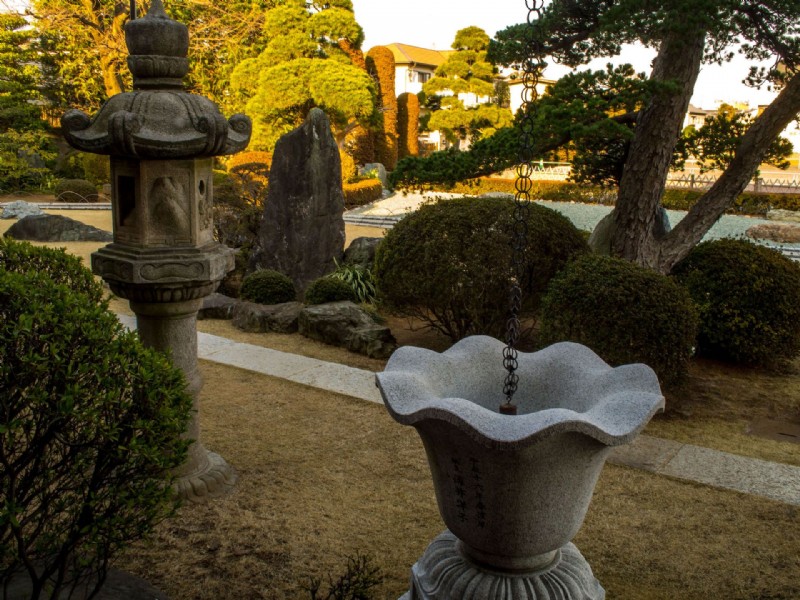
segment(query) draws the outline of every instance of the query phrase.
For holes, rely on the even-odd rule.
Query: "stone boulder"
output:
[[[48,215],[44,214],[24,217],[12,225],[4,235],[19,240],[47,242],[63,242],[84,241],[107,242],[113,241],[112,233],[87,225],[73,219],[58,215]]]
[[[305,307],[300,314],[298,324],[300,333],[307,337],[332,345],[346,348],[351,351],[371,357],[381,359],[388,358],[397,347],[396,341],[388,328],[375,323],[367,313],[352,302],[343,301]]]
[[[344,208],[339,151],[327,117],[321,109],[313,108],[303,125],[280,138],[274,150],[266,204],[255,249],[251,256],[248,270],[253,271],[259,268],[276,270],[290,276],[301,295],[311,282],[335,270],[335,261],[342,258],[345,243]]]
[[[780,209],[775,209],[768,211],[766,218],[769,220],[800,223],[800,211],[796,211]]]
[[[44,214],[38,204],[25,202],[26,201],[15,201],[7,204],[0,215],[0,219],[20,219],[29,216],[40,215]]]
[[[381,182],[383,188],[388,188],[388,178],[385,166],[381,163],[366,163],[363,167],[359,168],[359,174],[363,176],[373,172]]]
[[[220,293],[215,293],[203,298],[203,303],[197,315],[197,319],[219,319],[226,320],[232,318],[233,310],[234,306],[239,302],[238,300]]]
[[[273,305],[265,305],[241,301],[234,305],[232,311],[232,324],[243,331],[259,333],[271,332],[278,333],[293,333],[298,331],[298,318],[303,308],[303,304],[298,302],[290,302]]]
[[[354,239],[345,251],[343,259],[344,264],[360,266],[366,269],[373,269],[376,250],[383,238],[375,237],[359,237]]]
[[[611,239],[615,226],[613,219],[613,211],[600,220],[591,234],[588,241],[588,245],[594,253],[605,255],[611,255]],[[668,214],[662,206],[659,213],[659,217],[655,224],[655,237],[658,238],[665,236],[671,230],[671,226]]]
[[[746,235],[751,238],[759,240],[768,240],[780,243],[800,243],[800,226],[787,224],[773,223],[755,225],[746,230]]]

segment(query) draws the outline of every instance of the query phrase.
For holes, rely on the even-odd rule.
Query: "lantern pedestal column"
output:
[[[144,344],[169,354],[174,364],[184,372],[193,401],[193,416],[185,434],[187,438],[194,440],[189,450],[186,462],[177,471],[174,486],[180,497],[193,501],[202,501],[206,498],[217,496],[227,491],[235,485],[237,475],[221,456],[206,449],[201,442],[199,411],[199,393],[202,388],[202,380],[197,365],[197,340],[196,323],[198,311],[202,304],[202,298],[183,302],[167,303],[141,303],[131,302],[131,307],[137,317],[137,328],[140,338]]]
[[[137,249],[118,244],[111,244],[92,255],[92,269],[107,281],[115,294],[129,300],[131,308],[136,315],[138,333],[144,345],[165,352],[184,373],[193,399],[193,416],[185,434],[192,441],[186,462],[176,473],[175,489],[182,498],[198,502],[224,493],[234,485],[237,479],[235,471],[217,454],[208,451],[201,443],[199,413],[199,393],[202,387],[202,380],[198,369],[196,320],[203,298],[212,292],[233,264],[233,250],[215,243],[201,249]]]

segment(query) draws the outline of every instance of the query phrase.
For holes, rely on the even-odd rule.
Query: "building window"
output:
[[[430,73],[419,71],[415,71],[416,77],[416,81],[420,83],[424,83],[428,81],[431,77]]]

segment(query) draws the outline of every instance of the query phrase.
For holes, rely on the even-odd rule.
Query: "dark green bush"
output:
[[[0,269],[21,273],[40,273],[46,275],[55,282],[67,285],[69,288],[87,295],[91,300],[97,303],[103,298],[104,294],[102,285],[82,263],[80,258],[66,253],[61,249],[54,249],[32,245],[26,242],[21,242],[8,238],[0,238]]]
[[[127,332],[105,305],[38,272],[15,273],[0,267],[0,499],[0,580],[7,582],[14,573],[32,580],[32,599],[47,590],[47,597],[58,597],[75,582],[84,582],[90,591],[102,585],[108,565],[124,546],[150,532],[156,523],[174,512],[175,498],[168,480],[170,471],[185,462],[188,442],[182,439],[193,405],[182,374],[161,354],[143,347],[134,333]]]
[[[511,233],[513,222],[514,202],[504,198],[457,198],[426,205],[402,220],[389,231],[377,250],[374,275],[379,294],[389,308],[401,314],[419,318],[455,341],[467,335],[482,333],[502,338],[508,314],[511,261]],[[524,309],[529,314],[535,311],[540,297],[550,279],[574,255],[588,251],[585,240],[569,220],[554,211],[531,203],[527,222],[528,232],[523,261],[524,267],[523,289],[526,299]]]
[[[697,315],[689,294],[670,278],[621,259],[596,255],[585,255],[575,260],[553,279],[542,302],[541,325],[541,343],[546,345],[561,341],[571,341],[587,345],[612,366],[636,362],[646,363],[657,373],[662,383],[669,385],[677,383],[685,376],[697,332]]]
[[[57,200],[63,202],[95,202],[99,198],[96,186],[88,181],[81,179],[64,179],[57,182],[54,189],[54,194]]]
[[[273,270],[258,270],[246,276],[243,280],[240,290],[240,297],[248,301],[267,305],[283,303],[293,301],[297,298],[297,292],[293,282],[288,276]]]
[[[742,240],[727,239],[701,243],[673,270],[673,274],[687,289],[699,308],[700,322],[697,345],[698,354],[742,364],[775,366],[800,354],[800,266],[773,250]]]
[[[347,282],[339,278],[331,276],[326,276],[313,281],[306,290],[305,295],[305,302],[310,305],[317,305],[331,302],[344,301],[358,302],[356,294],[352,286]]]

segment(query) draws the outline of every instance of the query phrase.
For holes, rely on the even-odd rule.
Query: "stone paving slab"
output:
[[[746,457],[641,434],[633,443],[613,449],[610,462],[668,476],[767,498],[800,507],[800,467]],[[198,333],[198,357],[225,364],[379,404],[384,403],[375,384],[375,374],[369,371],[252,345],[239,343],[214,335]],[[119,315],[120,320],[129,328],[135,328],[136,322],[134,317]]]
[[[749,494],[762,496],[800,507],[800,467],[745,457],[686,444],[678,452],[663,468],[656,471],[661,474],[706,484],[715,487],[729,489]]]

